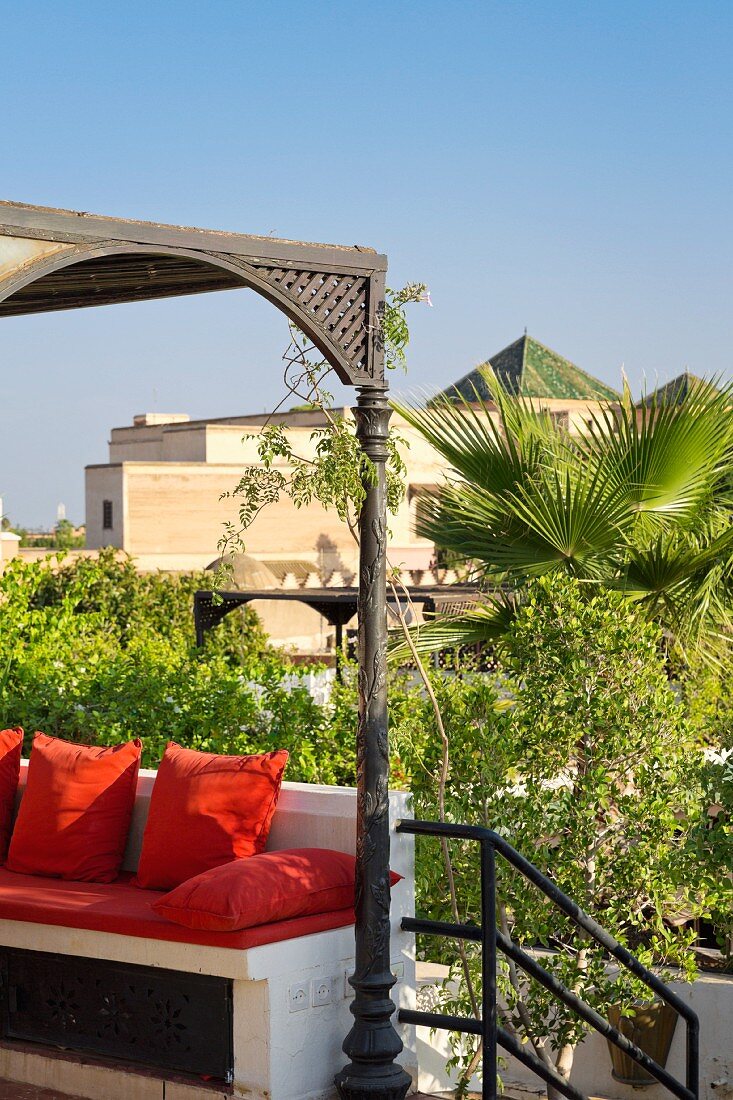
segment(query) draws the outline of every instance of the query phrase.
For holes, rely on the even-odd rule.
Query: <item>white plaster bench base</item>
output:
[[[20,922],[0,921],[0,940],[7,946],[207,974],[233,978],[234,1056],[233,1096],[259,1100],[312,1100],[332,1095],[332,1076],[345,1059],[340,1048],[351,1022],[344,975],[353,969],[353,927],[347,927],[243,951],[173,943]],[[166,1092],[161,1092],[162,1081],[144,1075],[134,1086],[135,1071],[94,1070],[82,1056],[76,1063],[69,1059],[53,1062],[52,1086],[92,1100],[124,1100],[175,1095],[211,1098],[210,1088],[167,1083]],[[289,990],[293,983],[308,983],[323,976],[332,979],[333,999],[330,1005],[290,1013]],[[49,1062],[43,1054],[20,1054],[12,1049],[1,1050],[0,1077],[40,1084],[37,1074],[27,1075],[32,1062]],[[98,1091],[103,1078],[105,1091]]]

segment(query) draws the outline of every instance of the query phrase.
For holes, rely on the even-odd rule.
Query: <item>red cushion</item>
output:
[[[124,853],[135,794],[141,753],[141,742],[137,740],[109,748],[82,746],[37,733],[34,739],[28,770],[27,783],[12,836],[6,866],[12,872],[43,875],[90,882],[112,882],[118,874]]]
[[[155,911],[173,921],[192,929],[230,932],[277,921],[353,907],[354,895],[355,860],[353,856],[327,849],[304,848],[263,853],[246,860],[235,860],[190,879],[154,903]],[[400,879],[393,872],[391,885]]]
[[[205,871],[235,859],[251,856],[264,850],[288,755],[286,750],[251,756],[225,756],[185,749],[169,741],[155,779],[143,840],[136,881],[143,888],[170,889]]]
[[[19,781],[20,765],[24,733],[22,728],[11,728],[0,731],[0,862],[5,860],[10,839],[16,794]]]
[[[160,892],[141,890],[130,883],[131,876],[123,872],[118,881],[108,884],[72,882],[14,874],[0,867],[0,919],[90,930],[158,940],[188,943],[204,946],[243,949],[353,924],[353,908],[275,923],[237,932],[206,932],[190,930],[172,922],[154,912],[152,904],[163,896]]]

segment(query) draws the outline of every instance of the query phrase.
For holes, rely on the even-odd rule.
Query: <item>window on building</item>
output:
[[[109,500],[103,500],[102,504],[103,520],[103,530],[111,530],[113,527],[113,502]]]

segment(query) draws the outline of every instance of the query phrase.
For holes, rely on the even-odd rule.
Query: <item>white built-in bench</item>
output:
[[[45,1047],[6,1039],[0,1046],[0,1077],[54,1088],[92,1100],[209,1100],[225,1095],[257,1100],[314,1100],[334,1096],[333,1075],[346,1061],[340,1047],[353,1022],[349,1009],[352,988],[345,982],[354,965],[354,924],[245,949],[176,942],[0,917],[0,948],[96,960],[121,964],[228,979],[231,983],[232,1013],[233,1081],[227,1086],[205,1083],[173,1073],[159,1072],[67,1051],[62,1056]],[[267,848],[322,847],[353,853],[355,848],[356,793],[354,789],[284,783]],[[392,832],[391,867],[404,878],[393,890],[392,925],[392,962],[398,981],[393,995],[401,1006],[414,1007],[414,940],[400,929],[401,916],[414,913],[413,838]],[[155,772],[141,770],[124,868],[136,870]],[[73,1011],[74,982],[65,981],[65,988],[47,991],[55,1012]],[[414,1030],[399,1028],[406,1047],[402,1062],[416,1078]],[[408,795],[394,791],[390,796],[391,822],[409,816]],[[109,1010],[120,1015],[122,1028],[133,1026],[115,996]],[[330,982],[330,1002],[314,1006],[313,1000],[327,999]],[[24,760],[21,776],[21,792],[28,764]]]

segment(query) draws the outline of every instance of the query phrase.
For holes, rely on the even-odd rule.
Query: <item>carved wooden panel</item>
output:
[[[265,276],[270,283],[287,293],[288,297],[316,321],[324,331],[342,351],[355,369],[366,370],[368,334],[367,323],[367,302],[369,283],[367,278],[355,275],[333,274],[304,270],[258,267],[258,271]]]
[[[370,361],[370,276],[362,273],[331,272],[304,267],[285,267],[261,264],[222,254],[214,254],[238,266],[245,273],[250,273],[275,290],[307,320],[312,329],[319,330],[338,351],[348,375],[348,380],[360,384],[373,376],[375,364]],[[377,303],[374,346],[382,351],[381,326],[381,311],[384,303]]]
[[[7,949],[3,952],[3,1037],[41,1043],[75,1051],[99,1054],[126,1062],[139,1062],[165,1069],[231,1080],[233,1067],[232,1042],[232,982],[223,978],[38,952]]]

